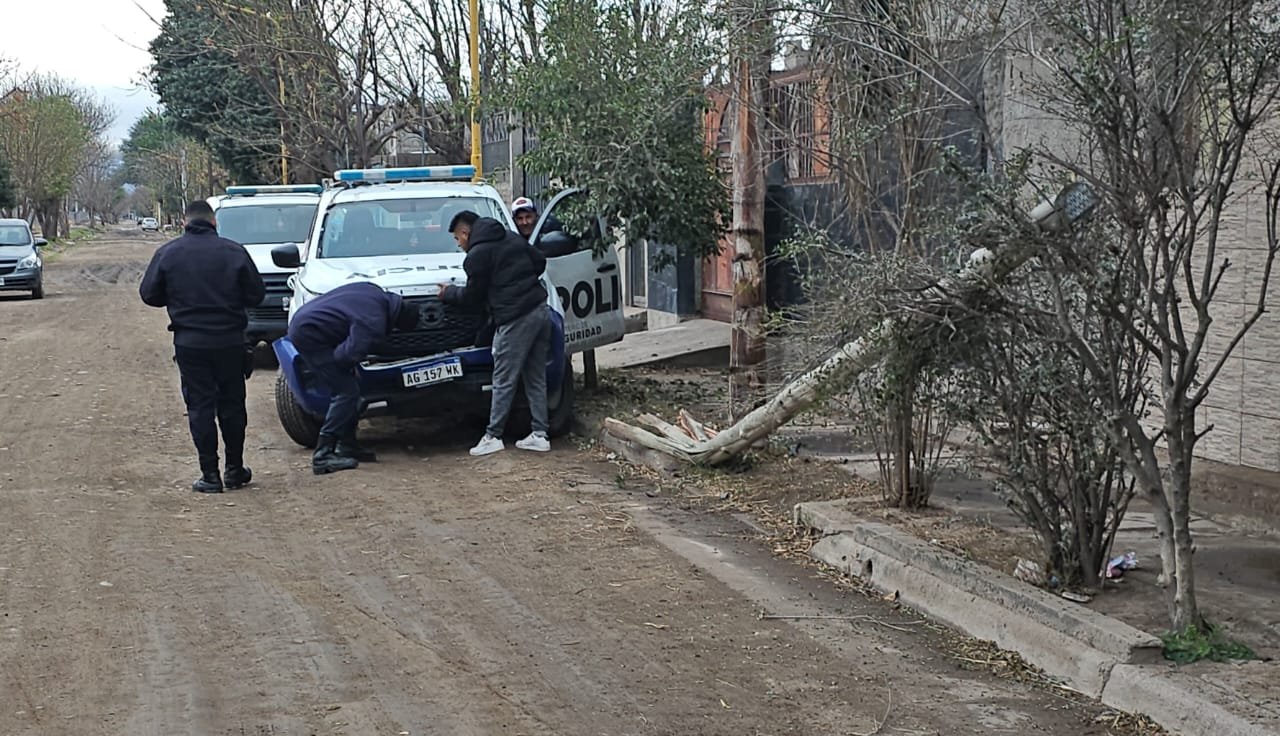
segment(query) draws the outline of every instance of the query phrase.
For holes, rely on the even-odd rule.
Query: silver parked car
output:
[[[0,219],[0,291],[30,291],[33,299],[40,299],[44,297],[43,282],[43,264],[39,249],[47,244],[46,240],[33,236],[29,225],[24,219]]]

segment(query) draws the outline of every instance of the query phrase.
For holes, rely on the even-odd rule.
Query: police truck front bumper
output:
[[[367,408],[365,415],[431,416],[463,410],[474,412],[478,404],[486,408],[492,381],[492,356],[488,348],[470,348],[425,357],[386,362],[370,361],[356,368],[362,396]],[[296,348],[286,336],[272,343],[286,380],[301,407],[313,416],[324,417],[330,398],[327,390],[316,380],[300,357]]]

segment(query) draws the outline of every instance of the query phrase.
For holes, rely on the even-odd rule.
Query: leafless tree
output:
[[[1114,330],[1123,331],[1154,367],[1151,420],[1122,405],[1129,378],[1116,368],[1112,354],[1072,321],[1068,309],[1057,309],[1061,329],[1109,404],[1107,426],[1140,490],[1152,504],[1162,547],[1162,581],[1168,586],[1170,613],[1175,629],[1205,626],[1195,593],[1191,517],[1191,475],[1198,442],[1213,428],[1202,424],[1202,408],[1214,384],[1248,332],[1266,313],[1268,288],[1280,239],[1280,150],[1276,137],[1276,103],[1280,88],[1280,39],[1274,27],[1280,3],[1243,0],[1168,3],[1097,0],[1030,4],[1043,43],[1024,36],[1015,47],[1041,72],[1034,93],[1045,113],[1065,122],[1054,137],[1075,141],[1074,151],[1061,145],[1037,147],[1040,158],[1093,185],[1103,198],[1107,227],[1096,234],[1112,255],[1102,259],[1062,254],[1063,271],[1104,287],[1098,307]],[[1224,276],[1242,267],[1229,256],[1242,245],[1228,223],[1233,212],[1253,217],[1263,226],[1251,245],[1260,256],[1248,275],[1243,318],[1224,319],[1223,302],[1233,300],[1224,287]]]
[[[123,191],[115,176],[117,151],[103,139],[98,139],[91,142],[86,148],[73,192],[74,197],[87,213],[91,227],[95,222],[102,224],[115,220],[124,197]]]
[[[414,140],[424,137],[437,155],[453,161],[466,160],[470,97],[468,29],[470,25],[467,0],[356,0],[212,0],[211,4],[228,33],[215,40],[262,90],[280,127],[279,139],[248,142],[264,152],[285,157],[302,176],[317,180],[339,166],[363,167],[383,158],[400,139]],[[482,48],[488,51],[482,60],[488,73],[498,73],[504,58],[527,58],[536,52],[540,32],[538,7],[534,0],[506,0],[485,8]]]
[[[775,85],[769,134],[792,175],[830,177],[844,207],[839,236],[824,239],[823,252],[809,254],[804,270],[809,307],[799,309],[801,325],[793,327],[813,344],[833,344],[821,337],[880,321],[885,300],[867,294],[865,276],[873,281],[890,265],[903,277],[923,283],[936,282],[954,263],[955,240],[939,232],[937,219],[950,217],[955,207],[953,167],[982,168],[988,139],[980,109],[983,71],[982,37],[974,31],[990,21],[974,15],[978,3],[969,0],[835,0],[817,5],[798,3],[785,6],[794,46],[810,45],[797,72],[808,72],[801,82]],[[852,403],[881,452],[881,470],[891,498],[904,508],[927,505],[940,451],[954,422],[945,409],[955,384],[933,375],[927,361],[903,359],[854,383]],[[829,310],[838,301],[861,303],[865,311]],[[791,167],[791,152],[809,163],[806,167]]]
[[[382,66],[387,58],[382,49],[393,44],[382,3],[368,0],[350,3],[333,0],[251,0],[247,1],[215,0],[212,5],[227,33],[216,42],[233,56],[242,70],[256,83],[269,101],[280,128],[279,154],[299,169],[298,176],[315,180],[329,174],[338,164],[367,165],[397,129],[390,112],[393,101]]]
[[[1012,275],[992,302],[992,313],[965,339],[965,369],[956,374],[971,385],[966,413],[970,426],[989,449],[990,461],[984,464],[997,479],[997,491],[1040,540],[1044,564],[1064,585],[1096,588],[1105,573],[1114,538],[1133,498],[1136,483],[1124,464],[1122,448],[1106,430],[1107,417],[1118,407],[1137,415],[1144,413],[1149,389],[1149,357],[1138,348],[1133,335],[1108,317],[1100,306],[1128,285],[1124,279],[1100,281],[1064,267],[1062,256],[1105,262],[1113,258],[1101,234],[1106,226],[1095,221],[1095,227],[1078,230],[1074,236],[1040,252],[1027,266]],[[1074,351],[1062,347],[1073,338],[1062,330],[1064,310],[1075,333],[1082,334],[1107,361],[1116,382],[1097,380]]]

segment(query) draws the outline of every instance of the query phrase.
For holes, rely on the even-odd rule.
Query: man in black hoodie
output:
[[[199,456],[201,476],[191,487],[201,493],[220,493],[224,487],[234,489],[249,484],[253,473],[244,465],[243,452],[247,422],[245,381],[251,365],[246,343],[247,309],[262,302],[266,289],[247,251],[240,244],[217,236],[214,213],[207,202],[195,200],[186,207],[184,235],[158,248],[138,289],[144,304],[167,308],[174,339],[174,359],[178,366],[191,434]],[[219,475],[218,440],[219,426],[225,444],[226,476]]]
[[[372,462],[377,457],[357,444],[356,435],[361,403],[360,387],[355,372],[356,366],[367,357],[376,342],[385,338],[395,329],[410,330],[417,326],[420,316],[417,310],[404,305],[402,297],[369,282],[357,282],[339,287],[309,301],[297,310],[289,323],[288,336],[306,364],[329,390],[331,399],[312,460],[313,472],[318,475],[356,468],[359,461]]]
[[[492,218],[484,218],[465,210],[454,217],[448,228],[466,255],[463,266],[467,276],[466,287],[441,285],[440,296],[443,301],[479,310],[487,307],[496,329],[491,350],[494,362],[489,423],[485,435],[470,452],[474,456],[488,455],[506,449],[502,437],[515,395],[517,380],[523,383],[532,418],[532,434],[516,443],[518,448],[537,452],[549,452],[547,404],[546,367],[551,323],[546,302],[548,295],[540,280],[546,264],[546,258],[522,237]]]

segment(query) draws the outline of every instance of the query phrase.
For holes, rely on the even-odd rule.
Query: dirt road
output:
[[[739,519],[683,513],[639,492],[618,490],[607,466],[561,442],[549,457],[508,452],[478,461],[465,454],[476,430],[378,422],[367,433],[384,462],[318,480],[309,473],[307,454],[290,443],[274,419],[269,372],[251,380],[249,459],[258,481],[247,490],[203,497],[186,490],[195,473],[163,313],[138,303],[136,281],[159,238],[132,238],[87,243],[48,268],[46,300],[0,299],[0,734],[428,734],[485,736],[527,734],[1104,734],[1096,712],[1048,692],[961,669],[908,620],[861,596],[839,593],[801,567],[773,558]],[[852,620],[760,620],[759,612],[865,617]]]

